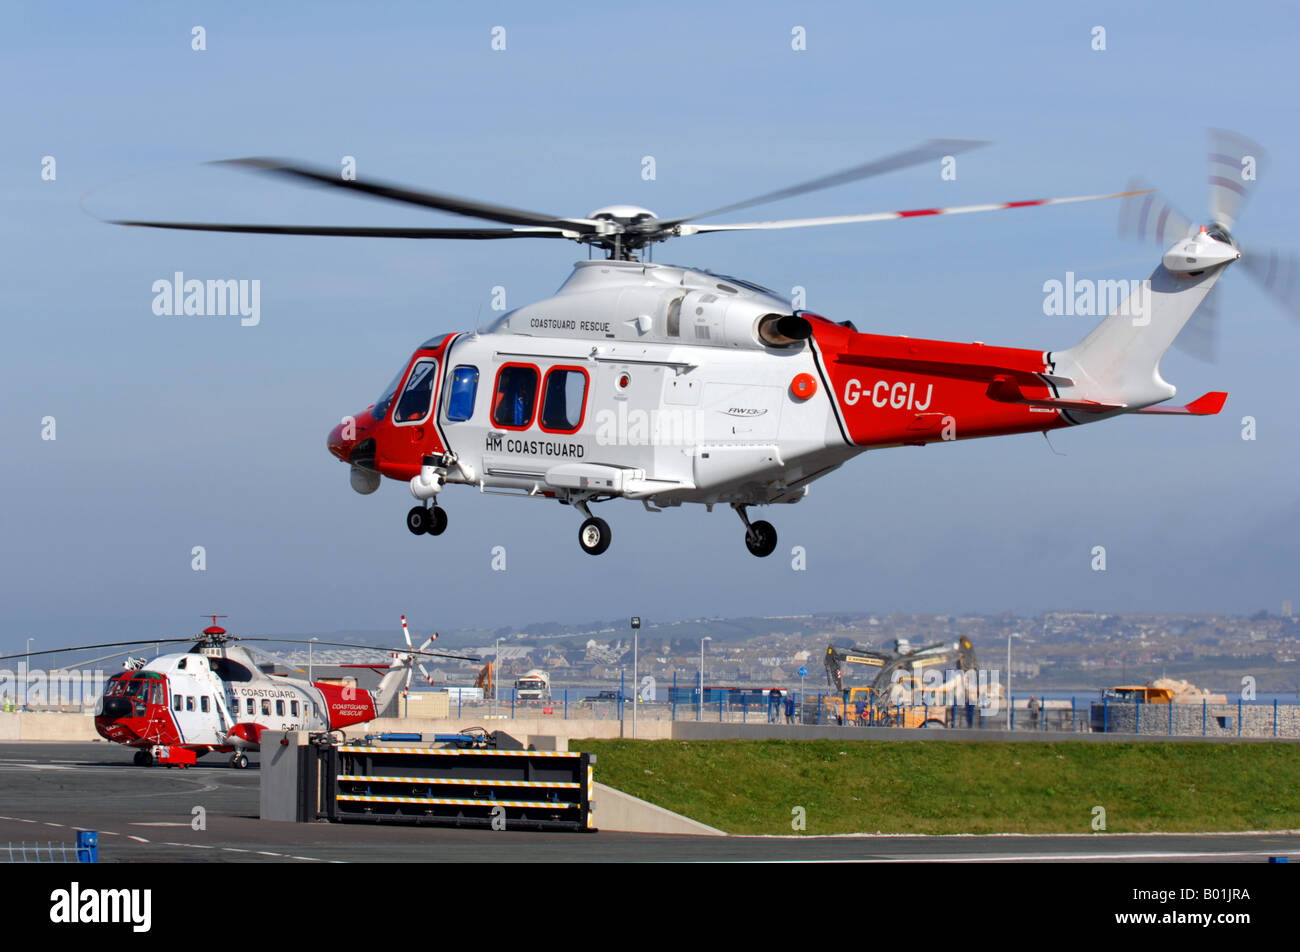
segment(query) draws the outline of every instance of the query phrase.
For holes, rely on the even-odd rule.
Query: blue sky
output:
[[[421,628],[638,615],[666,618],[842,609],[987,612],[1063,608],[1253,611],[1299,595],[1295,474],[1300,435],[1289,366],[1300,354],[1300,330],[1239,273],[1223,280],[1224,342],[1214,367],[1171,352],[1162,370],[1188,400],[1212,388],[1231,392],[1225,413],[1209,420],[1125,419],[1054,435],[1055,454],[1039,435],[870,453],[815,486],[805,502],[771,512],[782,546],[761,563],[746,554],[734,515],[691,507],[652,516],[633,503],[605,506],[615,543],[599,560],[580,553],[573,512],[558,505],[449,492],[450,530],[437,540],[409,536],[402,524],[410,493],[391,481],[372,497],[356,496],[323,441],[336,420],[369,404],[420,340],[471,326],[501,284],[512,307],[550,294],[582,252],[568,243],[407,242],[182,234],[115,229],[82,212],[168,217],[380,224],[467,222],[256,179],[200,163],[242,155],[281,155],[331,167],[353,154],[362,174],[569,216],[612,202],[642,203],[663,215],[687,214],[832,171],[937,136],[988,138],[995,144],[960,158],[956,182],[919,168],[773,205],[741,218],[806,216],[1115,191],[1140,172],[1196,217],[1205,209],[1204,127],[1233,128],[1268,145],[1272,159],[1236,232],[1244,247],[1294,247],[1300,146],[1292,77],[1300,17],[1284,4],[1233,8],[1188,3],[1135,12],[1123,4],[955,6],[948,10],[777,3],[553,8],[534,4],[486,4],[463,10],[424,4],[109,4],[76,10],[11,4],[0,44],[4,145],[0,152],[0,305],[4,313],[4,530],[0,548],[0,643],[189,632],[203,611],[226,612],[235,631],[284,632],[388,627],[403,611]],[[809,308],[869,330],[1053,350],[1083,337],[1091,319],[1043,316],[1043,282],[1066,276],[1143,278],[1160,251],[1116,238],[1116,203],[1090,205],[797,232],[702,236],[657,248],[656,259],[732,272],[775,288],[807,287]],[[151,283],[174,274],[261,280],[261,323],[153,315]],[[789,546],[807,548],[808,571],[791,570]],[[1107,546],[1107,572],[1090,571],[1092,546]],[[506,546],[507,572],[490,570],[494,545]],[[1258,439],[1240,439],[1242,416],[1257,418]],[[206,547],[207,571],[191,571],[194,545]],[[641,180],[642,156],[656,157],[656,180]],[[205,27],[207,50],[191,50],[192,26]],[[791,50],[792,27],[806,28],[807,50]],[[57,440],[40,439],[44,416],[56,417]],[[496,25],[506,27],[506,51],[489,48]],[[1096,25],[1106,27],[1106,51],[1090,49]],[[40,179],[45,155],[57,160],[57,179]]]

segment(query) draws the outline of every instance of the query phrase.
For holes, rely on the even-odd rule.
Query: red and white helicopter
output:
[[[554,297],[506,313],[485,330],[436,335],[415,350],[376,403],[335,426],[327,440],[329,452],[349,466],[352,489],[372,494],[386,477],[406,483],[419,503],[406,516],[410,532],[441,535],[448,518],[437,502],[448,484],[560,501],[583,514],[579,543],[588,554],[602,554],[611,542],[610,526],[588,507],[615,498],[638,500],[651,512],[688,503],[731,505],[744,523],[747,548],[758,557],[774,552],[777,536],[770,522],[749,520],[748,507],[800,501],[813,483],[864,451],[1077,426],[1129,413],[1203,415],[1220,412],[1227,394],[1211,392],[1183,406],[1159,406],[1177,393],[1160,375],[1160,360],[1229,265],[1243,256],[1230,232],[1263,152],[1256,145],[1231,134],[1216,134],[1211,146],[1211,215],[1199,232],[1149,190],[981,205],[785,220],[704,225],[700,219],[955,155],[979,143],[940,139],[848,170],[700,214],[663,220],[645,208],[619,205],[597,209],[584,218],[564,218],[374,182],[343,179],[336,173],[265,159],[236,159],[233,164],[299,181],[509,225],[503,228],[336,227],[116,220],[122,225],[258,234],[455,239],[565,238],[606,251],[607,259],[581,261]],[[1126,197],[1133,218],[1168,249],[1139,294],[1131,295],[1082,340],[1063,349],[1021,349],[867,333],[793,306],[784,296],[752,282],[703,270],[652,263],[652,246],[669,238],[715,232],[797,228],[999,210]],[[1267,253],[1246,258],[1246,266],[1292,312],[1297,314],[1297,260]]]
[[[427,651],[437,637],[437,633],[415,648],[403,615],[401,623],[408,650],[394,652],[379,685],[372,691],[357,687],[355,681],[314,681],[264,673],[249,651],[234,641],[268,641],[307,644],[303,641],[232,636],[214,620],[197,639],[165,639],[92,645],[32,653],[49,654],[95,648],[183,641],[195,642],[187,651],[128,661],[125,670],[110,679],[95,708],[95,728],[104,739],[136,749],[135,763],[144,767],[158,762],[186,766],[208,753],[229,753],[233,767],[247,768],[248,752],[260,750],[261,733],[266,730],[330,731],[375,720],[398,692],[408,687],[415,666],[429,679],[420,657],[440,657],[476,661],[474,657]],[[313,645],[381,650],[371,646],[319,641]]]

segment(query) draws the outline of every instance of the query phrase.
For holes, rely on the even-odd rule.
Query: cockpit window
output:
[[[452,374],[447,401],[446,415],[449,422],[463,422],[472,418],[479,376],[478,367],[466,365],[456,367]]]
[[[383,420],[392,402],[405,371],[405,367],[403,367],[384,390],[383,394],[371,409],[371,415],[377,421]]]
[[[417,361],[411,372],[410,377],[398,403],[395,419],[397,423],[420,421],[428,415],[432,401],[433,388],[437,375],[437,361],[430,359]]]

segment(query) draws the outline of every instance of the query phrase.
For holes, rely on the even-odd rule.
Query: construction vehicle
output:
[[[482,691],[482,696],[487,697],[492,695],[495,682],[495,662],[490,660],[480,669],[476,677],[474,686]]]
[[[893,651],[854,646],[845,650],[829,644],[824,660],[829,685],[836,689],[836,695],[823,699],[819,717],[822,722],[913,727],[955,727],[954,716],[960,721],[963,713],[954,714],[954,699],[964,707],[978,702],[978,698],[969,695],[963,682],[967,673],[977,671],[977,661],[971,641],[964,637],[953,644],[937,643],[914,650],[906,640],[896,640]],[[843,667],[846,663],[877,669],[870,685],[845,688]],[[927,669],[952,675],[947,679],[926,676]]]
[[[549,701],[551,696],[549,676],[542,669],[531,669],[517,679],[514,684],[515,698],[519,701]]]

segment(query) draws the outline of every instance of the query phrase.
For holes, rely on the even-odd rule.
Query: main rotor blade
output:
[[[517,225],[561,228],[591,233],[596,232],[596,223],[583,219],[570,219],[430,192],[415,190],[389,183],[342,179],[337,172],[320,170],[275,159],[251,157],[221,161],[216,164],[229,164],[385,199],[445,211],[459,215]]]
[[[1040,206],[1065,204],[1125,197],[1146,193],[1142,192],[1122,192],[1116,193],[963,206],[872,213],[853,215],[712,225],[684,225],[680,227],[680,235],[726,231],[755,230],[766,230],[881,221],[941,215],[961,214]]]
[[[1208,176],[1210,220],[1220,223],[1231,232],[1235,227],[1240,208],[1249,197],[1250,189],[1267,161],[1267,153],[1258,143],[1230,131],[1218,129],[1207,129],[1209,170]]]
[[[257,234],[424,239],[460,239],[481,240],[519,238],[578,238],[582,232],[555,228],[421,228],[399,227],[264,225],[227,223],[165,222],[155,221],[111,220],[107,223],[126,226],[197,231]]]
[[[949,139],[932,139],[913,148],[796,185],[774,191],[752,198],[689,216],[662,221],[647,222],[647,225],[655,228],[670,227],[683,223],[742,209],[860,180],[978,148],[989,143],[984,140]]]

